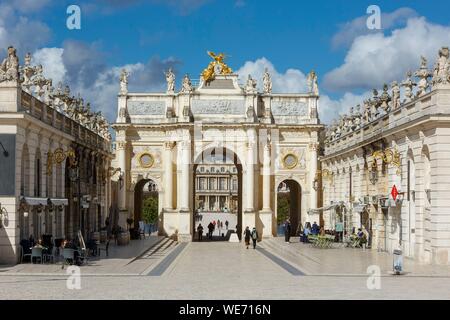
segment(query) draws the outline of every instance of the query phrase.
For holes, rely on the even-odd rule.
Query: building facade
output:
[[[160,234],[173,236],[182,241],[191,241],[195,233],[196,170],[206,157],[222,155],[222,159],[230,159],[237,170],[238,197],[237,201],[238,229],[247,226],[256,226],[263,237],[269,237],[276,234],[276,186],[288,179],[299,185],[301,208],[292,219],[298,223],[307,219],[307,209],[317,207],[317,193],[313,186],[316,179],[319,132],[322,128],[317,115],[318,94],[317,79],[314,73],[310,74],[310,91],[302,94],[272,94],[272,83],[267,70],[262,81],[262,91],[258,92],[256,80],[249,77],[244,85],[238,84],[238,78],[224,62],[224,56],[209,53],[214,59],[203,72],[199,82],[193,81],[186,75],[182,80],[181,90],[175,93],[175,77],[171,69],[167,73],[167,90],[163,93],[130,93],[127,86],[128,74],[124,69],[121,77],[118,101],[118,117],[113,127],[116,132],[116,166],[120,168],[124,186],[119,190],[119,205],[123,222],[128,217],[134,217],[135,224],[141,219],[138,207],[141,202],[139,195],[144,184],[150,180],[158,186],[160,218],[159,222]]]
[[[222,162],[211,161],[207,164],[201,164],[197,167],[195,176],[196,180],[196,196],[195,207],[199,212],[216,211],[237,213],[238,207],[238,183],[237,168],[229,161]]]
[[[75,238],[80,229],[87,238],[92,232],[100,230],[109,211],[111,196],[109,175],[112,156],[109,126],[101,114],[91,112],[89,104],[85,105],[83,99],[71,96],[69,87],[53,88],[51,79],[44,78],[42,66],[32,66],[30,54],[25,55],[24,64],[20,65],[15,49],[10,47],[6,58],[0,68],[0,141],[2,149],[0,153],[0,202],[3,209],[0,218],[0,263],[14,264],[20,260],[21,252],[20,242],[32,236],[36,241],[44,235],[51,235],[53,239]]]
[[[373,97],[363,102],[363,110],[358,106],[335,122],[327,129],[324,144],[324,152],[321,158],[323,199],[323,217],[326,229],[334,229],[337,222],[344,222],[348,234],[354,228],[366,228],[369,234],[371,249],[391,252],[396,249],[401,249],[405,255],[426,263],[450,264],[450,90],[449,49],[442,47],[433,70],[428,69],[427,62],[423,57],[420,67],[414,74],[408,72],[407,79],[400,83],[394,81],[389,88],[386,84],[381,94],[374,90]],[[400,93],[400,87],[404,87],[404,95]]]

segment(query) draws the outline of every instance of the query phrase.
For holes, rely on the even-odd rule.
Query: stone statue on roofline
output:
[[[371,114],[372,118],[370,119],[374,120],[377,119],[380,114],[380,112],[379,108],[381,104],[380,98],[378,95],[378,91],[377,89],[373,89],[373,95],[371,99],[369,99],[369,103],[371,107]]]
[[[413,97],[413,90],[416,85],[417,85],[412,79],[412,73],[413,72],[409,71],[406,76],[407,76],[407,79],[400,85],[405,88],[405,98],[404,102],[406,103],[412,101]]]
[[[248,94],[252,94],[257,92],[256,85],[257,87],[257,83],[255,78],[254,80],[249,73],[246,84],[245,91]]]
[[[435,86],[439,84],[444,84],[448,83],[449,73],[449,58],[450,54],[449,49],[448,47],[444,47],[439,50],[438,60],[437,58],[437,60],[434,69],[432,82],[433,86]]]
[[[265,72],[263,78],[263,90],[264,94],[271,94],[272,92],[272,82],[271,77],[269,73],[267,68],[265,68]]]
[[[421,56],[421,65],[420,69],[415,72],[414,75],[419,78],[419,81],[417,85],[417,91],[416,96],[419,97],[425,95],[429,87],[429,83],[428,80],[432,75],[432,73],[428,70],[427,65],[427,61],[425,57]]]
[[[364,114],[363,118],[365,123],[369,123],[371,120],[371,108],[370,104],[368,100],[364,100],[363,102],[364,110]]]
[[[120,77],[120,94],[127,94],[128,92],[128,80],[129,74],[126,69],[122,69]]]
[[[392,105],[392,110],[395,110],[400,107],[401,103],[400,98],[401,100],[400,93],[400,89],[399,85],[397,81],[393,81],[391,84],[392,96],[391,107]]]
[[[391,98],[388,92],[388,85],[386,84],[384,84],[383,88],[383,92],[380,98],[381,104],[380,106],[382,110],[386,113],[389,112],[389,103],[391,100]]]
[[[312,94],[319,96],[318,79],[317,75],[314,70],[313,70],[308,74],[307,78],[308,88],[310,93],[314,93]]]
[[[168,72],[165,73],[167,85],[167,93],[172,94],[174,93],[175,89],[175,74],[173,73],[172,68],[169,68]]]
[[[192,92],[193,91],[193,87],[190,79],[187,73],[184,77],[183,80],[181,92],[186,93]]]
[[[14,47],[10,46],[9,48],[8,46],[8,55],[2,62],[0,66],[0,82],[9,81],[17,81],[19,78],[19,62],[18,58],[16,54],[16,50]]]
[[[361,106],[358,104],[356,107],[356,111],[354,115],[354,121],[353,121],[355,126],[355,130],[359,130],[361,127],[361,120],[362,116],[361,111]]]

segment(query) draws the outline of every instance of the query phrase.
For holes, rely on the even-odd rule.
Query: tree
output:
[[[278,194],[277,211],[277,222],[279,225],[283,223],[287,218],[289,215],[290,209],[289,194]]]
[[[158,201],[157,197],[152,196],[147,198],[143,201],[142,212],[142,217],[144,221],[148,224],[152,224],[157,222],[158,218]]]

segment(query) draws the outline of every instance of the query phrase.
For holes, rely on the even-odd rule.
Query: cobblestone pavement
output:
[[[66,285],[67,275],[30,275],[8,274],[0,269],[0,296],[4,299],[450,299],[450,276],[436,274],[429,276],[394,276],[384,273],[380,279],[381,290],[370,290],[367,286],[368,274],[352,275],[336,269],[337,273],[330,274],[300,275],[292,275],[261,251],[269,248],[257,250],[247,249],[240,243],[212,242],[208,243],[191,243],[186,246],[161,276],[153,276],[128,274],[118,274],[114,275],[100,274],[83,275],[84,270],[82,267],[81,290],[69,290]],[[343,262],[334,262],[337,267]],[[344,253],[341,259],[347,259]],[[320,256],[325,253],[314,253]],[[310,254],[314,259],[319,258]],[[331,261],[336,261],[336,256]]]

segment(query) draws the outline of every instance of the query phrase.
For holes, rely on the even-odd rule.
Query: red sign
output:
[[[399,193],[395,185],[394,185],[391,191],[391,194],[394,200],[396,200],[396,199],[399,194]]]

